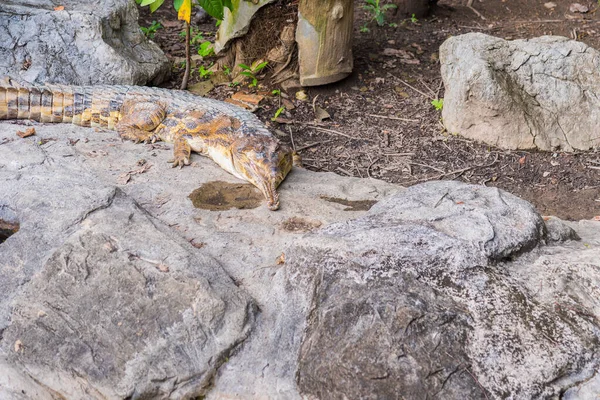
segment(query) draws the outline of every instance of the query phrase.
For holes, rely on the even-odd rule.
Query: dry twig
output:
[[[372,114],[365,114],[372,117],[401,121],[408,122],[420,122],[420,120],[414,119],[410,119],[397,117],[391,116],[382,115]]]

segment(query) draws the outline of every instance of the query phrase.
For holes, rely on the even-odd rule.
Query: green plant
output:
[[[186,22],[185,36],[186,38],[186,58],[187,60],[185,72],[182,80],[181,89],[183,90],[187,88],[188,81],[190,73],[190,66],[191,62],[190,58],[190,45],[191,39],[190,24],[192,8],[192,0],[173,0],[173,5],[178,14],[178,19]],[[224,16],[224,9],[227,8],[233,10],[232,0],[193,0],[210,15],[218,20],[222,20]],[[165,0],[134,0],[141,6],[149,6],[151,13],[155,11],[163,4]]]
[[[214,49],[212,44],[208,41],[203,41],[205,42],[202,42],[198,49],[198,54],[204,57],[210,56],[214,54]]]
[[[249,66],[245,64],[241,64],[237,65],[243,70],[240,74],[250,78],[253,82],[247,86],[252,87],[256,87],[258,82],[256,75],[263,69],[267,66],[268,62],[265,61],[257,64],[256,62]]]
[[[441,111],[443,108],[444,98],[439,98],[441,99],[435,99],[431,101],[431,103],[435,108],[437,111]]]
[[[226,65],[223,65],[223,71],[226,76],[229,76],[231,73],[231,68]]]
[[[279,89],[276,89],[272,90],[271,94],[275,96],[279,96],[281,95],[281,91]]]
[[[275,121],[281,114],[285,109],[285,106],[280,106],[276,111],[274,115],[271,119],[273,121]]]
[[[397,8],[396,4],[381,4],[381,0],[365,0],[366,5],[363,5],[363,9],[367,10],[372,16],[371,21],[375,20],[378,26],[383,26],[385,21],[385,12],[388,10]]]
[[[196,29],[192,28],[191,35],[190,44],[195,45],[201,44],[204,40],[204,36],[203,36],[202,32]],[[182,31],[183,35],[184,38],[185,36],[185,31],[186,30]],[[181,37],[181,32],[180,35]]]
[[[419,21],[418,20],[415,15],[414,13],[412,14],[410,19],[413,24],[415,24]]]
[[[155,21],[151,21],[153,22],[147,27],[140,27],[141,30],[145,36],[149,39],[153,39],[155,34],[157,30],[162,28],[162,26],[159,22]]]
[[[365,33],[370,32],[370,30],[367,25],[368,24],[363,24],[365,25],[361,26],[360,31],[361,33]]]
[[[389,23],[389,24],[388,26],[392,28],[397,28],[398,26],[398,24],[396,23]]]
[[[201,65],[198,70],[199,74],[202,79],[206,79],[207,78],[213,74],[213,71],[209,70],[209,69],[205,69],[204,65]],[[210,68],[210,66],[208,67]]]

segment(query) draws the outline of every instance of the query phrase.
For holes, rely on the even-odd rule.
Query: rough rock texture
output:
[[[522,398],[553,398],[591,377],[599,364],[600,310],[597,305],[600,277],[599,225],[595,225],[595,243],[567,242],[564,248],[544,247],[510,261],[525,250],[542,242],[546,231],[543,221],[529,203],[494,188],[485,188],[454,182],[432,182],[412,187],[379,203],[361,218],[331,225],[295,244],[289,252],[289,286],[310,294],[309,316],[299,355],[298,387],[302,395],[322,399],[355,398],[392,398],[396,395],[411,399],[441,398],[449,399]]]
[[[600,145],[600,59],[600,54],[583,43],[562,37],[546,36],[532,39],[508,41],[478,33],[471,33],[449,38],[440,48],[441,71],[445,87],[444,104],[442,114],[445,127],[450,132],[507,149],[576,150],[586,150]]]
[[[390,184],[295,169],[281,186],[281,210],[271,213],[262,202],[254,209],[215,211],[194,208],[188,196],[205,183],[241,183],[207,159],[194,155],[195,164],[181,170],[169,168],[172,146],[135,144],[119,140],[115,133],[64,125],[35,125],[36,135],[22,140],[14,134],[24,126],[0,122],[0,216],[21,226],[0,248],[0,400],[49,399],[188,398],[202,394],[208,399],[244,398],[287,399],[317,398],[426,398],[461,399],[542,398],[593,399],[599,384],[600,222],[584,221],[573,223],[541,218],[529,203],[497,189],[444,181],[419,185],[403,190]]]
[[[376,200],[399,189],[396,185],[294,170],[281,187],[281,211],[269,212],[259,192],[259,208],[242,210],[213,211],[194,209],[188,195],[204,183],[218,181],[241,183],[208,159],[195,155],[196,165],[179,170],[170,168],[171,145],[138,145],[120,140],[115,132],[101,132],[69,125],[35,125],[37,135],[21,140],[14,134],[24,126],[0,123],[0,217],[19,221],[21,229],[0,246],[0,399],[54,399],[57,392],[68,399],[163,398],[186,398],[204,393],[217,368],[221,368],[220,386],[210,387],[212,396],[240,391],[285,398],[297,397],[294,376],[296,354],[274,350],[281,345],[277,332],[301,335],[294,325],[276,325],[283,319],[278,310],[292,300],[280,295],[283,290],[273,286],[274,274],[283,268],[276,261],[288,245],[298,237],[322,225],[360,215],[365,211],[344,211],[348,206],[322,199]],[[231,386],[223,371],[239,369]],[[137,174],[140,169],[139,160],[144,158],[149,169]],[[122,179],[132,172],[129,182]]]
[[[75,0],[56,1],[48,0],[7,0],[0,2],[0,76],[9,75],[29,82],[42,83],[46,82],[83,85],[90,84],[159,84],[170,72],[168,60],[156,44],[146,39],[139,29],[137,6],[132,0],[103,0],[101,8],[94,2]],[[60,5],[64,10],[53,10]]]

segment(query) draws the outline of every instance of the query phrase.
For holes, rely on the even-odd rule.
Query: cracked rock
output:
[[[591,149],[600,145],[600,64],[600,53],[583,43],[556,36],[547,36],[531,39],[509,41],[479,33],[471,33],[448,38],[440,48],[441,71],[445,87],[444,106],[442,114],[445,127],[450,132],[506,149],[530,149],[574,151]]]
[[[543,221],[528,203],[497,189],[444,181],[417,185],[378,203],[364,217],[330,225],[294,244],[287,252],[289,286],[308,294],[308,315],[299,355],[297,385],[305,398],[332,399],[350,398],[375,399],[400,397],[410,399],[503,399],[518,393],[519,398],[554,398],[570,388],[591,386],[587,382],[598,371],[600,326],[597,299],[600,294],[600,248],[585,243],[600,233],[600,223],[582,241],[568,241],[555,246],[543,246],[546,234]]]
[[[103,1],[101,8],[94,2],[75,0],[60,1],[61,10],[57,3],[47,0],[29,0],[25,2],[14,0],[0,1],[0,76],[7,75],[34,83],[56,83],[86,85],[101,84],[129,84],[133,85],[160,84],[170,72],[168,60],[156,44],[146,39],[140,30],[137,20],[138,14],[135,2],[125,0],[115,0]]]

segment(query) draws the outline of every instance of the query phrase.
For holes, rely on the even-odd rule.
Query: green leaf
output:
[[[198,0],[199,5],[211,16],[219,20],[223,20],[224,7],[223,0]]]
[[[285,110],[285,106],[281,106],[283,107],[278,108],[274,115],[275,116],[271,119],[274,120],[279,117],[284,110]]]
[[[241,63],[237,65],[244,70],[251,70],[251,69],[248,65]]]
[[[232,11],[233,11],[233,5],[231,0],[223,0],[223,6],[227,8]]]
[[[253,76],[252,72],[248,71],[243,71],[241,72],[240,73],[240,74],[248,77],[254,78],[254,74]]]
[[[436,110],[441,111],[443,108],[444,98],[439,98],[441,99],[435,99],[431,101],[431,103],[434,107]]]
[[[140,4],[140,6],[147,6],[153,3],[158,0],[142,0]]]
[[[149,6],[151,12],[155,12],[164,2],[166,0],[157,0],[150,4],[150,8]]]
[[[179,11],[180,8],[183,3],[183,0],[174,0],[173,3],[174,7],[176,11]]]
[[[200,46],[197,53],[203,57],[206,57],[211,55],[214,54],[214,50],[211,43],[207,41],[204,41]]]
[[[267,65],[268,65],[268,61],[264,61],[256,66],[253,70],[254,73],[256,73],[260,71]]]

